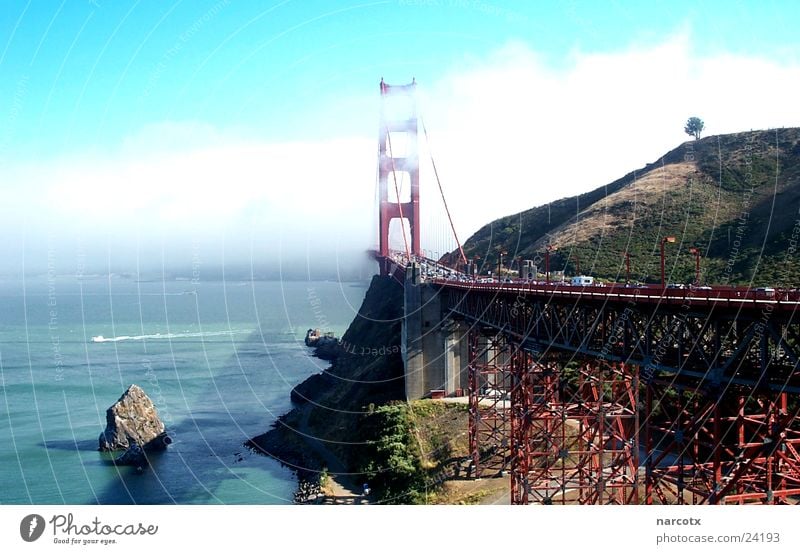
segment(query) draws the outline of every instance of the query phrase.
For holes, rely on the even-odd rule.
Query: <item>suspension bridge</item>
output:
[[[430,162],[442,208],[436,228],[450,242],[434,254],[422,249],[418,131],[428,138],[414,101],[416,83],[394,86],[380,81],[383,104],[378,159],[378,260],[381,274],[395,278],[404,285],[403,345],[406,395],[409,400],[433,396],[465,396],[469,406],[469,440],[472,477],[509,474],[513,504],[795,504],[800,496],[800,321],[794,316],[800,305],[800,292],[773,287],[697,286],[670,287],[664,278],[663,255],[661,284],[570,282],[551,280],[548,266],[544,280],[519,268],[518,277],[477,277],[474,263],[466,259],[455,229],[432,153]],[[386,109],[395,98],[403,99],[406,109],[402,114]]]

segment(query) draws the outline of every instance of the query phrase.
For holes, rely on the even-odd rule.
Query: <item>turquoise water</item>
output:
[[[294,385],[325,367],[325,363],[310,356],[302,341],[308,327],[327,328],[341,334],[354,316],[366,291],[365,286],[330,282],[144,282],[115,278],[42,277],[18,282],[0,282],[0,503],[23,504],[233,503],[274,504],[291,502],[294,485],[292,472],[272,459],[250,453],[240,445],[247,439],[268,429],[275,418],[289,409],[289,392]],[[105,411],[131,383],[139,383],[154,401],[175,443],[140,475],[126,467],[115,467],[97,449],[97,439],[105,424]],[[104,342],[91,341],[101,335]]]

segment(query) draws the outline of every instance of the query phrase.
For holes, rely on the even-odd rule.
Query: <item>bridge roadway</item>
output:
[[[661,373],[676,374],[701,382],[706,387],[725,389],[738,386],[778,392],[800,393],[800,319],[793,316],[800,306],[800,293],[796,290],[753,289],[742,287],[666,288],[656,285],[573,286],[562,283],[496,282],[492,283],[440,278],[426,281],[442,293],[443,317],[461,318],[506,334],[535,354],[554,355],[559,353],[641,366],[641,378],[646,382]]]
[[[626,285],[622,284],[587,286],[575,286],[565,282],[544,283],[531,281],[483,282],[476,280],[441,279],[435,278],[427,282],[446,287],[493,292],[500,294],[518,294],[548,296],[555,298],[572,298],[578,300],[592,300],[596,299],[668,305],[721,306],[745,309],[760,308],[768,303],[774,309],[785,311],[793,311],[800,308],[800,289],[776,289],[769,287],[760,288],[728,286],[702,287],[671,285],[665,288],[660,285]]]
[[[469,277],[432,259],[413,255],[411,261],[431,270],[431,274],[450,273],[451,278],[428,277],[421,270],[420,281],[442,286],[480,291],[495,291],[499,293],[519,293],[578,298],[595,298],[664,304],[712,304],[746,308],[762,304],[769,304],[782,310],[794,310],[800,307],[800,288],[729,286],[698,286],[670,284],[663,288],[660,284],[624,284],[618,283],[597,285],[575,286],[563,281],[546,282],[516,279],[504,282],[499,281],[487,282],[483,279]],[[399,280],[403,282],[410,261],[401,252],[393,252],[388,259],[395,266]]]

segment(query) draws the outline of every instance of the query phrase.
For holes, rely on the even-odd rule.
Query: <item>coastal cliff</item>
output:
[[[295,408],[279,418],[269,431],[248,441],[247,446],[280,461],[297,472],[300,485],[296,500],[301,502],[319,500],[320,485],[328,487],[326,501],[400,503],[475,502],[488,492],[469,491],[456,495],[442,486],[446,481],[467,474],[467,411],[465,405],[426,400],[408,403],[404,401],[404,378],[401,345],[401,329],[403,313],[403,287],[392,278],[374,276],[358,313],[339,343],[338,352],[330,368],[303,381],[290,393]],[[366,499],[360,492],[367,481],[372,491]]]
[[[359,311],[340,341],[338,354],[328,369],[305,380],[293,389],[291,397],[295,407],[276,421],[271,430],[248,441],[247,445],[280,461],[296,470],[301,480],[316,480],[324,468],[331,472],[347,472],[355,466],[362,442],[360,428],[366,416],[374,407],[403,399],[404,392],[403,369],[400,346],[403,303],[402,286],[390,277],[374,276]]]

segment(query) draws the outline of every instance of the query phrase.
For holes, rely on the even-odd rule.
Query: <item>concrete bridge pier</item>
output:
[[[457,320],[449,319],[444,322],[441,328],[442,336],[445,347],[445,383],[444,388],[446,395],[465,395],[468,379],[469,347],[468,335],[469,327],[463,320]]]
[[[406,399],[411,400],[429,397],[432,391],[443,391],[446,396],[454,396],[458,390],[464,391],[467,386],[468,346],[467,334],[468,328],[464,322],[444,317],[439,290],[420,281],[419,264],[413,263],[407,267],[404,286],[404,317],[402,327],[402,338]]]

